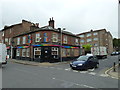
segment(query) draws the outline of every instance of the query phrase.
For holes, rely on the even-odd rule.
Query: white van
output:
[[[5,44],[1,43],[0,44],[0,64],[7,64],[7,49]]]

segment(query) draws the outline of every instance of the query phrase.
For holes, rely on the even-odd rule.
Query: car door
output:
[[[89,69],[93,68],[95,63],[94,64],[94,60],[93,56],[90,56],[88,59],[88,64],[89,62],[88,67],[89,68],[91,68]]]

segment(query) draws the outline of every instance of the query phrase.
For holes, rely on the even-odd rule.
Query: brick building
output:
[[[53,18],[51,19],[50,19],[47,26],[41,27],[39,29],[38,25],[40,24],[34,24],[30,22],[23,20],[22,23],[10,26],[11,27],[6,27],[2,30],[4,33],[4,43],[7,44],[8,51],[12,51],[12,58],[18,59],[31,60],[41,62],[52,62],[56,61],[67,60],[75,58],[79,56],[80,55],[79,50],[80,52],[79,43],[79,37],[69,32],[65,31],[64,31],[59,28],[58,29],[54,28],[54,22]],[[11,48],[10,46],[12,46],[12,50]]]
[[[113,39],[111,33],[106,31],[106,29],[103,29],[99,30],[93,30],[95,31],[92,30],[87,32],[81,33],[76,36],[79,36],[80,38],[80,44],[81,46],[85,44],[90,44],[93,46],[91,47],[100,46],[105,46],[107,49],[108,54],[111,54],[109,53],[113,52],[113,40],[112,42]]]
[[[3,43],[5,43],[7,47],[7,54],[11,57],[12,56],[11,51],[12,50],[11,47],[12,49],[13,40],[12,40],[14,36],[19,35],[23,33],[28,32],[33,28],[31,27],[35,27],[38,28],[38,24],[35,24],[25,20],[22,20],[22,23],[16,24],[9,26],[5,26],[4,29],[1,30],[0,33],[2,33],[2,36],[1,36]]]

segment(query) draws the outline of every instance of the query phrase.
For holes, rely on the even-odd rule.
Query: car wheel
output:
[[[98,68],[99,66],[99,64],[96,64],[95,68]]]

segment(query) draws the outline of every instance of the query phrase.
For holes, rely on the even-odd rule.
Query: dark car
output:
[[[99,60],[95,57],[97,56],[81,56],[74,61],[70,63],[70,67],[73,69],[78,70],[85,70],[94,68],[98,68],[99,64]]]
[[[119,55],[120,53],[118,52],[113,52],[112,51],[111,56],[115,55]]]

